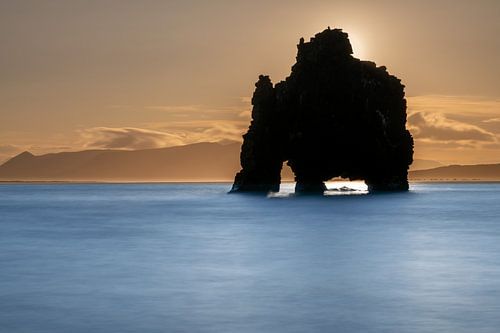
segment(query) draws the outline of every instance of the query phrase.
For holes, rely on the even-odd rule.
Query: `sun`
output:
[[[362,60],[365,60],[367,57],[365,46],[366,44],[364,43],[362,38],[359,34],[351,32],[348,32],[349,39],[353,50],[353,56]]]

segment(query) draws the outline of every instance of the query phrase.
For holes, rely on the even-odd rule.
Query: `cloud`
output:
[[[150,129],[130,127],[95,127],[79,131],[81,137],[80,144],[83,148],[116,149],[125,149],[129,150],[157,148],[183,145],[200,142],[217,142],[240,141],[243,133],[246,128],[243,122],[231,121],[189,121],[184,122],[173,122],[166,124],[155,124],[155,129]]]
[[[493,118],[491,119],[487,119],[482,121],[482,122],[487,123],[500,123],[500,118]]]
[[[87,148],[124,149],[146,149],[180,145],[184,144],[184,140],[182,136],[163,132],[145,129],[129,127],[120,128],[100,127],[95,127],[81,131],[81,135],[84,141],[84,147]]]
[[[247,119],[250,121],[251,117],[251,113],[252,114],[250,110],[245,110],[241,112],[238,115],[239,117]]]
[[[93,127],[79,131],[80,139],[77,145],[85,149],[91,148],[112,149],[147,149],[183,145],[200,142],[229,142],[240,141],[249,124],[251,107],[247,98],[238,98],[238,105],[216,106],[214,107],[194,104],[190,105],[150,105],[139,108],[146,112],[154,112],[154,118],[158,119],[159,114],[164,120],[138,124],[133,127]]]
[[[56,137],[34,140],[15,132],[9,138],[4,131],[2,140],[11,144],[0,145],[0,160],[9,158],[27,149],[36,155],[52,152],[77,150],[93,148],[110,149],[146,149],[182,145],[200,142],[241,142],[243,133],[248,129],[251,112],[250,98],[234,97],[238,101],[229,106],[177,105],[162,105],[140,106],[114,105],[113,108],[129,108],[146,113],[147,122],[134,123],[127,127],[94,127],[77,131],[77,137],[61,135]],[[500,163],[500,100],[490,100],[481,97],[428,95],[424,96],[408,97],[408,126],[415,139],[415,158],[436,160],[445,163]],[[67,145],[61,146],[61,141]]]
[[[243,133],[245,132],[248,127],[248,120],[194,120],[192,121],[178,121],[174,122],[149,124],[149,127],[159,131],[164,131],[182,136],[185,143],[203,142],[234,141],[241,141]]]
[[[150,106],[145,106],[145,109],[162,111],[169,112],[177,113],[196,112],[201,110],[204,108],[200,105],[154,105]]]
[[[243,103],[249,105],[251,104],[252,97],[250,96],[243,96],[239,97],[239,100]]]
[[[470,96],[452,96],[426,95],[420,96],[408,97],[408,127],[414,136],[415,140],[415,157],[438,160],[446,164],[455,163],[500,163],[500,120],[500,100],[482,97]]]
[[[156,105],[144,106],[144,110],[157,111],[161,111],[173,115],[188,117],[195,119],[210,117],[221,117],[218,119],[227,119],[232,116],[234,117],[238,116],[242,112],[251,109],[250,104],[243,101],[240,101],[238,105],[215,106],[197,105]]]
[[[23,150],[22,147],[21,147],[14,145],[6,144],[4,145],[0,145],[0,164],[1,164],[8,160],[19,153]]]
[[[428,112],[430,111],[444,114],[461,115],[469,117],[488,119],[492,117],[498,117],[500,114],[500,100],[477,96],[454,96],[432,95],[425,95],[421,96],[407,97],[410,114],[420,112]]]
[[[18,152],[22,149],[20,147],[13,145],[8,144],[6,145],[0,145],[0,154],[9,154]]]
[[[445,115],[435,112],[417,112],[419,113],[414,113],[408,117],[409,130],[414,134],[415,138],[436,140],[439,141],[475,141],[496,142],[496,135],[478,126],[470,124],[447,118]]]
[[[191,133],[191,135],[198,136],[198,140],[203,141],[218,141],[227,140],[240,141],[245,128],[236,122],[218,122],[213,124],[209,127],[207,127],[198,132]]]

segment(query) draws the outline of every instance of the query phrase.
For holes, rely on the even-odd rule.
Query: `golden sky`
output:
[[[38,153],[95,148],[137,149],[169,146],[202,141],[239,140],[248,125],[250,107],[249,100],[259,73],[269,74],[275,83],[288,75],[296,54],[296,45],[300,37],[308,38],[328,26],[342,28],[350,34],[355,56],[385,65],[405,83],[408,99],[409,127],[416,139],[416,158],[436,160],[446,163],[500,163],[500,0],[344,1],[261,1],[213,0],[209,1],[99,0],[32,0],[0,1],[0,161],[25,150]]]

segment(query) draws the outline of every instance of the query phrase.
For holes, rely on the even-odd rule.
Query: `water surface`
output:
[[[367,195],[363,192],[321,197],[297,197],[288,195],[292,185],[285,186],[285,193],[268,197],[248,195],[227,195],[229,184],[108,184],[0,185],[0,332],[344,332],[498,332],[500,325],[500,184],[456,184],[413,184],[409,193]]]

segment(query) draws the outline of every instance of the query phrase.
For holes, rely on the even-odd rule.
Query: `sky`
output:
[[[98,148],[137,149],[171,146],[204,141],[240,140],[248,125],[251,107],[250,98],[259,74],[268,74],[275,83],[289,75],[296,56],[296,45],[301,37],[308,39],[328,26],[342,29],[349,34],[356,57],[384,65],[405,84],[408,103],[408,127],[415,137],[415,158],[435,160],[448,164],[500,163],[500,0],[345,1],[335,0],[286,1],[188,0],[177,1],[129,0],[0,0],[0,162],[25,150],[37,154]]]

